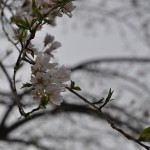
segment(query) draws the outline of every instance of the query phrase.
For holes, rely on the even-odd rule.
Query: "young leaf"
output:
[[[37,17],[36,19],[34,19],[36,18],[32,19],[31,24],[31,28],[33,26],[36,21],[38,21]]]
[[[92,104],[99,105],[97,104],[102,104],[104,102],[104,98],[101,99],[97,101],[92,103]]]
[[[24,85],[20,88],[23,89],[21,88],[31,87],[33,85],[30,83],[27,83],[23,84]]]
[[[111,100],[112,95],[114,91],[111,91],[111,87],[108,94],[108,95],[105,100],[106,104],[107,103]]]
[[[32,0],[32,9],[36,12],[37,7],[36,4],[35,0]]]
[[[34,59],[34,51],[31,51],[31,55]]]
[[[72,88],[70,89],[74,88],[75,84],[75,82],[71,80],[70,88]]]
[[[75,82],[71,80],[70,88],[74,90],[81,91],[81,88],[79,86],[75,86]]]
[[[78,86],[76,86],[72,89],[79,91],[81,91],[81,88]]]
[[[13,20],[16,25],[20,28],[25,29],[29,29],[30,27],[30,26],[27,19],[24,20],[20,18],[13,17]]]
[[[150,127],[149,127],[147,128],[146,128],[142,130],[138,139],[139,141],[150,142]]]
[[[35,0],[32,0],[32,9],[34,13],[38,15],[37,19],[39,20],[37,21],[42,21],[44,18],[38,9],[36,4]]]
[[[39,106],[41,109],[46,109],[46,107],[48,103],[48,101],[47,96],[43,96],[41,99]]]
[[[111,98],[114,91],[110,90],[112,89],[110,88],[108,95],[104,100],[103,104],[98,108],[101,109],[107,105],[109,101],[110,102],[112,99]]]
[[[21,8],[27,7],[30,3],[30,1],[29,0],[25,0],[22,5]]]

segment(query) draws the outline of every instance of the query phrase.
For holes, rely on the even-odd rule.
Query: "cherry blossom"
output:
[[[35,62],[33,66],[31,66],[32,75],[31,76],[31,82],[33,86],[33,92],[32,90],[33,98],[34,99],[39,101],[43,100],[43,98],[48,102],[56,105],[60,105],[62,101],[62,99],[61,92],[65,92],[66,88],[65,87],[67,86],[66,82],[70,80],[70,71],[67,70],[64,66],[60,67],[58,67],[58,64],[51,61],[53,57],[53,56],[52,52],[57,49],[60,45],[60,43],[55,41],[54,40],[53,36],[47,34],[44,41],[44,44],[51,44],[50,48],[45,50],[46,51],[40,52],[36,51],[35,54],[36,55]]]

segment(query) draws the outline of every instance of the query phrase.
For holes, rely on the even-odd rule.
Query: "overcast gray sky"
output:
[[[112,23],[111,29],[103,28],[103,27],[99,25],[99,28],[95,29],[94,28],[90,28],[88,29],[81,25],[77,28],[73,28],[74,22],[77,17],[72,16],[75,17],[70,19],[68,17],[58,18],[56,27],[45,27],[41,35],[40,31],[37,35],[35,42],[36,45],[40,46],[39,38],[40,39],[42,39],[45,35],[48,32],[55,36],[55,39],[62,43],[62,47],[58,49],[56,55],[55,55],[57,59],[61,64],[70,65],[71,65],[91,59],[105,57],[130,56],[135,55],[139,57],[146,56],[149,54],[149,49],[140,39],[140,38],[135,36],[129,28],[128,32],[126,29],[126,36],[121,35],[120,32],[117,27],[117,23],[113,22]],[[79,22],[84,21],[79,19]]]

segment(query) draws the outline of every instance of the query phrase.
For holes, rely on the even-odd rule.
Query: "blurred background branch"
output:
[[[120,146],[123,150],[130,149],[143,149],[110,129],[102,117],[98,117],[96,111],[82,102],[76,97],[68,93],[64,97],[64,101],[60,107],[50,106],[45,110],[42,110],[34,114],[29,118],[25,119],[25,118],[18,119],[19,115],[17,110],[17,106],[14,99],[11,86],[13,69],[10,65],[14,64],[15,55],[18,50],[17,46],[12,36],[13,26],[10,21],[11,16],[14,12],[14,8],[18,7],[21,4],[19,0],[8,0],[6,6],[6,1],[2,0],[0,1],[1,21],[1,40],[8,41],[8,40],[13,44],[9,47],[13,52],[9,55],[6,47],[1,46],[2,50],[0,57],[0,77],[0,113],[0,149],[23,149],[38,149],[49,150],[53,149],[92,150],[100,149],[105,150],[120,150]],[[101,98],[106,96],[108,88],[112,88],[115,92],[113,97],[115,100],[108,104],[104,110],[104,111],[110,118],[114,122],[121,128],[128,133],[130,133],[133,137],[138,138],[140,131],[144,128],[150,125],[150,82],[149,78],[150,74],[150,55],[142,56],[137,55],[135,51],[135,54],[128,57],[126,56],[106,57],[87,60],[68,67],[72,71],[71,74],[72,78],[82,89],[81,94],[94,102]],[[125,1],[121,0],[99,0],[95,1],[85,0],[76,2],[77,8],[73,18],[73,25],[78,27],[78,31],[82,28],[87,32],[92,30],[97,32],[99,29],[108,30],[115,26],[123,41],[125,43],[130,47],[136,47],[137,43],[136,38],[149,50],[150,46],[150,0],[129,0]],[[30,90],[23,91],[19,90],[19,96],[22,106],[27,110],[35,107],[36,103],[31,101]],[[20,70],[24,75],[26,71],[25,64],[24,63],[20,69]],[[21,75],[17,75],[18,83],[18,88],[21,79]],[[133,37],[133,41],[128,40],[129,36]],[[14,58],[12,60],[10,56]]]

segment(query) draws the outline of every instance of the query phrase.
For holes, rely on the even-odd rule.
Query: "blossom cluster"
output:
[[[31,67],[32,74],[31,77],[31,81],[33,88],[32,95],[33,93],[33,99],[37,100],[43,103],[44,100],[44,104],[51,103],[59,106],[62,101],[61,91],[62,92],[64,92],[66,89],[66,84],[65,84],[69,79],[70,81],[70,72],[64,67],[58,67],[58,64],[56,63],[52,63],[51,60],[53,57],[53,51],[59,47],[60,47],[60,43],[56,41],[54,41],[54,37],[50,36],[52,35],[47,34],[44,40],[44,45],[49,47],[43,52],[34,51],[36,52],[34,52],[36,56],[35,60],[35,64]]]
[[[42,51],[37,50],[32,43],[32,39],[34,39],[36,32],[41,29],[44,24],[55,25],[56,17],[61,17],[64,13],[70,17],[72,16],[72,12],[76,6],[73,6],[72,0],[25,0],[23,5],[17,9],[16,13],[12,20],[18,28],[15,31],[15,38],[20,44],[22,49],[20,55],[18,59],[23,60],[28,60],[28,62],[31,62],[27,54],[31,54],[35,59],[32,63],[31,70],[32,74],[31,75],[31,83],[27,84],[32,86],[33,91],[32,89],[33,99],[40,101],[40,107],[46,107],[47,103],[51,103],[59,106],[62,101],[61,91],[63,93],[66,89],[66,83],[70,78],[69,71],[64,68],[66,67],[59,67],[57,63],[52,63],[52,59],[54,56],[52,52],[62,45],[59,42],[55,41],[53,36],[47,34],[44,40],[44,50]]]
[[[72,17],[72,11],[76,8],[73,4],[72,0],[31,0],[25,0],[25,3],[21,6],[23,7],[18,8],[16,12],[16,17],[22,18],[26,18],[24,19],[28,20],[29,24],[32,24],[34,18],[35,20],[41,20],[39,21],[43,20],[52,25],[56,25],[55,24],[56,17],[62,17],[64,13],[65,14],[70,17]]]

